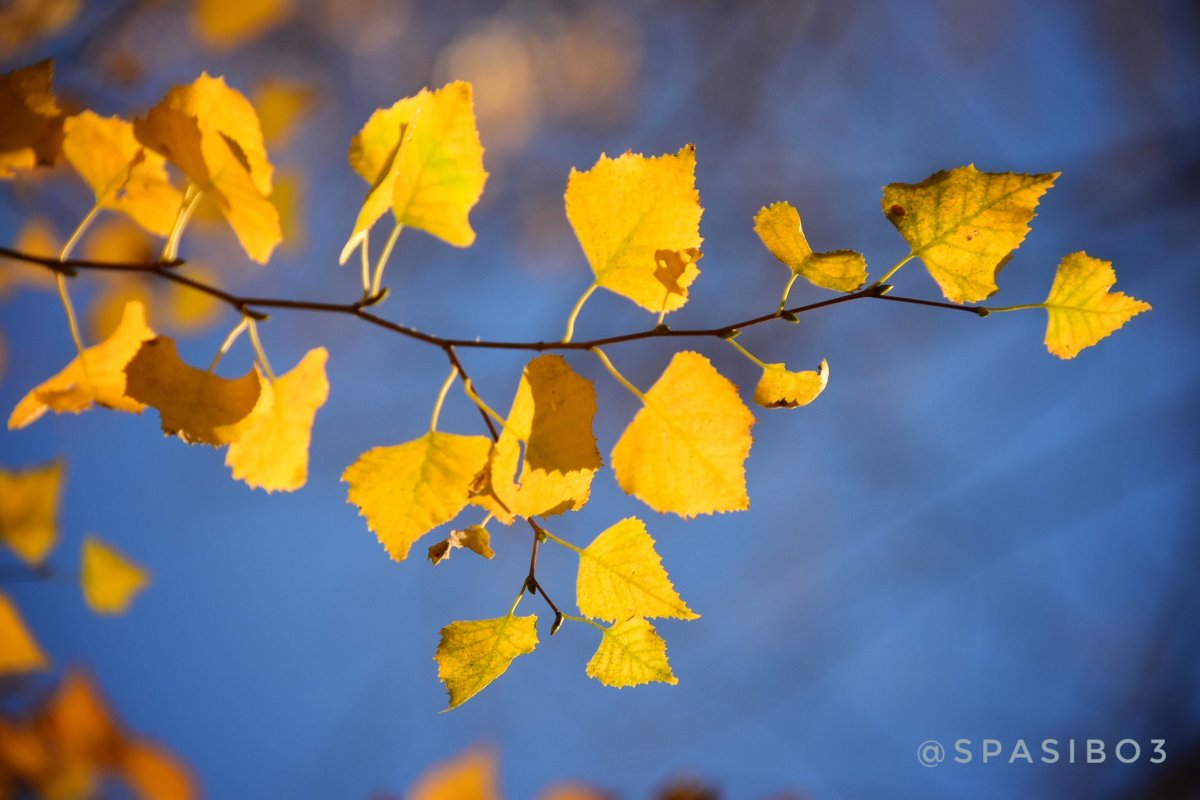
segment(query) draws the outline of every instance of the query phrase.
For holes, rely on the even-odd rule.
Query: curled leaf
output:
[[[764,373],[756,387],[753,400],[759,405],[769,408],[792,408],[807,405],[817,398],[824,390],[828,382],[829,374],[829,366],[827,361],[823,359],[815,371],[789,371],[784,363],[767,364],[764,368]]]
[[[146,341],[126,369],[129,396],[160,411],[163,432],[169,436],[177,435],[186,442],[218,446],[237,441],[245,431],[245,424],[261,401],[264,405],[273,401],[269,386],[255,369],[236,379],[227,379],[190,366],[180,358],[173,338],[160,336]]]
[[[447,538],[433,545],[428,548],[428,558],[435,565],[439,564],[449,558],[453,550],[463,548],[470,550],[484,558],[490,560],[496,555],[490,545],[490,534],[486,527],[479,525],[471,525],[466,528],[453,530]]]

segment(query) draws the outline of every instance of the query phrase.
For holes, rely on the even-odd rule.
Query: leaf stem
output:
[[[567,620],[575,622],[584,623],[588,624],[604,632],[608,631],[607,627],[595,621],[585,617],[566,614],[562,614],[561,616],[563,620]]]
[[[59,261],[65,261],[69,259],[72,252],[80,240],[102,209],[100,205],[96,203],[84,217],[68,239],[59,254]]]
[[[872,284],[871,288],[880,286],[885,283],[899,271],[903,266],[916,257],[916,253],[911,252],[892,266],[890,270]]]
[[[251,322],[251,317],[243,317],[240,323],[232,329],[223,342],[220,348],[214,357],[206,371],[211,374],[218,365],[221,360],[232,347],[241,334],[246,331]]]
[[[520,591],[516,598],[512,604],[508,613],[507,616],[510,617],[514,616],[516,610],[519,604],[525,595],[526,589],[525,582],[523,581]]]
[[[499,424],[502,428],[506,427],[506,420],[486,404],[479,396],[474,389],[471,381],[464,373],[462,384],[464,391],[477,407],[489,417]]]
[[[436,432],[440,414],[445,400],[450,389],[455,379],[459,373],[458,366],[452,365],[449,373],[440,390],[435,403],[430,424],[430,432]]]
[[[85,347],[80,330],[76,313],[70,297],[66,281],[66,274],[59,270],[55,276],[56,288],[66,315],[71,336],[78,352],[85,377],[90,383],[84,351]],[[64,262],[69,259],[72,252],[82,237],[102,209],[97,203],[86,214],[68,239],[59,253],[59,262]]]
[[[583,550],[575,545],[555,535],[549,531],[543,528],[540,528],[541,533],[549,540],[565,548],[572,550],[578,554],[582,554]]]
[[[1034,304],[1023,304],[1004,307],[983,307],[989,312],[1007,312],[1024,310],[1041,309],[1047,308],[1044,302]]]
[[[629,391],[641,400],[644,405],[647,401],[646,396],[621,374],[615,367],[604,352],[597,346],[590,349],[598,358],[611,375]]]
[[[361,259],[361,274],[363,293],[363,298],[371,297],[371,277],[369,247],[369,230],[364,232],[360,247]]]
[[[162,261],[172,261],[176,259],[182,236],[188,225],[197,205],[204,194],[193,182],[189,182],[174,223],[165,242],[161,257]]]
[[[258,332],[257,323],[252,317],[246,317],[248,324],[248,329],[250,336],[256,355],[261,367],[268,377],[272,384],[277,381],[277,377],[271,366],[261,342]]]
[[[562,343],[570,343],[574,334],[575,323],[585,303],[590,297],[599,287],[597,283],[593,282],[583,293],[576,302],[570,313],[566,324],[566,328]]]
[[[727,337],[723,340],[732,346],[748,359],[763,369],[767,369],[767,364],[754,355],[733,338]]]
[[[378,295],[381,290],[383,273],[389,261],[397,240],[404,227],[401,223],[397,222],[394,226],[388,238],[376,264],[374,275],[371,285],[370,295]]]
[[[779,307],[779,312],[782,313],[786,308],[786,304],[791,290],[796,281],[800,276],[798,272],[793,272],[785,286],[782,295]]]

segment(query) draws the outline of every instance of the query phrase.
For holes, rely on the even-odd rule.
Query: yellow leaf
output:
[[[348,501],[355,505],[394,560],[403,560],[416,540],[432,529],[454,518],[467,503],[471,484],[485,464],[491,442],[483,436],[466,436],[432,431],[416,440],[395,446],[374,448],[361,455],[342,475],[342,480],[349,484]]]
[[[52,88],[54,67],[52,60],[45,60],[28,67],[0,75],[0,179],[11,179],[19,172],[54,163],[61,152],[63,115],[57,104]]]
[[[673,311],[683,306],[688,298],[685,286],[683,293],[667,292],[664,301],[664,286],[656,276],[656,254],[660,251],[685,251],[700,248],[699,222],[703,211],[695,185],[695,147],[688,144],[676,154],[650,158],[629,152],[614,159],[602,155],[593,168],[585,172],[571,170],[565,195],[567,216],[594,274],[596,284],[625,297],[652,312]]]
[[[0,676],[45,669],[49,667],[49,660],[25,624],[17,608],[4,593],[0,593]]]
[[[1133,317],[1151,309],[1151,305],[1120,292],[1108,292],[1117,280],[1111,262],[1094,258],[1081,251],[1065,256],[1061,262],[1045,304],[1049,316],[1045,342],[1049,352],[1063,359],[1071,359],[1082,350],[1097,343],[1120,328]]]
[[[496,757],[487,750],[474,749],[454,759],[437,765],[422,776],[405,796],[409,800],[499,800]]]
[[[483,151],[476,125],[471,84],[459,80],[434,91],[424,89],[414,97],[402,99],[389,108],[377,110],[351,142],[349,163],[371,187],[340,260],[344,263],[376,221],[391,207],[398,224],[422,230],[457,247],[472,245],[476,235],[469,222],[469,213],[481,197],[488,173],[483,168]]]
[[[160,411],[163,431],[168,435],[177,435],[186,442],[218,446],[236,441],[244,432],[244,423],[259,404],[261,395],[266,403],[272,398],[256,370],[252,370],[239,378],[230,380],[192,367],[180,359],[173,339],[161,336],[146,341],[126,369],[129,396]]]
[[[276,179],[272,196],[272,201],[278,212],[286,250],[290,251],[303,246],[305,242],[306,226],[304,214],[305,194],[305,185],[303,176],[298,170],[281,170]]]
[[[592,429],[596,408],[595,390],[592,382],[578,375],[560,355],[543,355],[534,359],[525,367],[510,413],[490,461],[490,489],[511,514],[525,517],[553,514],[582,507],[587,501],[593,476],[602,464]],[[524,444],[524,455],[521,459],[521,444]],[[506,515],[496,514],[504,522]]]
[[[516,657],[533,651],[537,644],[536,615],[518,617],[510,615],[500,618],[472,621],[455,621],[441,630],[441,637],[435,656],[439,666],[439,678],[445,683],[449,696],[448,709],[456,707],[472,697],[505,672]]]
[[[260,412],[256,410],[238,440],[230,445],[226,455],[226,465],[231,467],[233,477],[252,487],[272,491],[293,491],[302,487],[307,480],[309,448],[316,412],[327,400],[329,388],[326,372],[327,351],[323,348],[315,348],[307,353],[297,366],[273,382],[273,402]]]
[[[31,390],[15,407],[8,421],[9,430],[24,428],[38,419],[49,409],[57,413],[79,413],[91,408],[94,403],[119,411],[140,413],[145,406],[127,392],[125,369],[145,342],[156,335],[146,324],[144,306],[135,301],[127,304],[120,323],[111,336],[97,345],[86,349],[58,373]]]
[[[282,238],[278,212],[270,200],[273,169],[268,159],[256,113],[244,95],[227,85],[222,77],[213,78],[205,72],[191,84],[173,87],[160,103],[134,122],[134,131],[138,140],[173,163],[201,190],[211,195],[250,258],[264,264]]]
[[[52,272],[42,266],[19,260],[0,256],[0,297],[5,296],[10,290],[26,286],[44,290],[53,290],[55,286],[55,278]],[[39,217],[32,217],[23,226],[13,247],[17,250],[30,255],[57,258],[61,248],[61,242],[46,219]]]
[[[105,615],[117,615],[125,613],[130,603],[145,587],[149,581],[149,574],[138,565],[124,557],[117,551],[93,536],[88,536],[84,542],[82,550],[81,585],[86,602],[95,613]]]
[[[765,364],[764,373],[757,385],[753,399],[759,405],[769,408],[792,408],[809,404],[821,394],[828,383],[829,373],[828,362],[823,359],[815,371],[790,372],[784,363]]]
[[[150,288],[146,282],[135,277],[119,275],[113,279],[104,281],[88,308],[87,319],[87,329],[92,339],[102,340],[111,336],[119,327],[126,308],[132,302],[147,308],[153,308],[153,299]]]
[[[308,114],[313,104],[315,93],[312,87],[306,84],[285,79],[268,78],[257,85],[254,95],[253,104],[257,110],[261,123],[264,140],[274,146],[286,146],[292,137],[300,120]]]
[[[867,267],[865,259],[861,254],[851,250],[841,250],[819,253],[813,252],[804,234],[798,212],[789,202],[778,202],[759,210],[755,217],[755,231],[768,250],[796,274],[805,278],[817,286],[839,292],[852,292],[862,287],[867,279]]]
[[[909,243],[914,254],[922,260],[948,300],[957,303],[981,301],[997,291],[996,276],[1025,237],[1041,196],[1050,188],[1061,173],[1031,174],[979,172],[973,164],[948,171],[940,171],[918,184],[893,183],[884,188],[882,207],[885,214]]]
[[[490,534],[486,527],[479,525],[471,525],[464,529],[453,530],[447,538],[433,545],[428,548],[428,558],[435,565],[439,564],[448,559],[454,549],[466,548],[489,560],[493,558],[495,554],[490,545]]]
[[[193,20],[198,38],[206,45],[223,48],[232,48],[254,40],[286,21],[293,14],[293,0],[197,0]]]
[[[117,770],[134,791],[139,800],[190,800],[198,795],[194,779],[184,765],[172,754],[156,744],[144,740],[126,738],[120,750]]]
[[[654,542],[640,519],[630,517],[618,522],[600,534],[581,552],[577,581],[577,602],[582,613],[586,616],[613,622],[631,617],[694,619],[699,617],[684,602],[675,590],[654,546]]]
[[[587,666],[587,674],[607,686],[619,688],[634,686],[651,682],[661,682],[676,686],[678,682],[672,671],[667,658],[665,642],[645,618],[634,617],[605,628],[599,647]]]
[[[22,561],[33,567],[41,565],[57,541],[57,514],[63,479],[63,466],[60,460],[40,466],[18,471],[0,470],[0,541],[11,549]]]
[[[6,59],[32,45],[43,42],[60,33],[74,21],[83,7],[83,0],[7,0],[0,9],[0,58]]]
[[[92,190],[99,206],[124,213],[148,231],[163,237],[170,233],[182,201],[182,195],[170,182],[162,155],[145,149],[135,138],[132,124],[117,117],[102,117],[89,110],[65,119],[62,149],[66,159]]]
[[[666,370],[643,399],[644,407],[638,412],[617,443],[612,454],[612,466],[622,489],[647,503],[655,511],[675,513],[683,517],[749,508],[743,467],[752,442],[750,431],[755,419],[739,397],[736,387],[720,374],[703,355],[684,350],[675,354]]]

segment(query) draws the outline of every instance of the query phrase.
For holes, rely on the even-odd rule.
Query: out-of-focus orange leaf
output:
[[[6,57],[15,51],[53,37],[70,25],[78,15],[83,6],[82,0],[8,0],[0,11],[0,57]]]
[[[38,567],[53,548],[58,538],[57,518],[63,480],[63,466],[60,460],[23,470],[0,469],[0,540],[28,565]]]
[[[474,749],[458,757],[435,766],[422,775],[406,796],[410,800],[499,800],[500,796],[498,785],[498,767],[496,757],[488,750]]]
[[[25,624],[16,607],[5,594],[0,593],[0,676],[45,669],[49,666],[49,660]],[[4,747],[0,743],[0,751]]]
[[[268,78],[258,85],[253,94],[253,104],[257,110],[261,124],[264,140],[273,147],[286,147],[293,135],[300,120],[307,116],[314,104],[316,93],[312,87],[306,84],[282,78]]]
[[[197,37],[207,45],[220,48],[231,48],[251,42],[288,20],[293,12],[293,0],[196,0],[193,20]]]

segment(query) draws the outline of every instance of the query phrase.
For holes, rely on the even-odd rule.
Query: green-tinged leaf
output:
[[[1151,305],[1120,292],[1109,292],[1117,278],[1111,262],[1093,258],[1082,251],[1066,255],[1061,261],[1049,294],[1044,304],[1048,313],[1048,324],[1045,337],[1045,343],[1049,352],[1063,359],[1071,359],[1082,350],[1097,343],[1120,328],[1133,317],[1151,309]]]
[[[435,657],[439,666],[439,678],[445,683],[449,696],[449,708],[454,708],[472,697],[505,672],[516,657],[533,651],[537,644],[536,615],[517,617],[512,615],[499,618],[473,621],[455,621],[441,630],[441,638]]]
[[[1050,188],[1061,173],[1031,174],[980,172],[972,165],[939,172],[917,184],[892,183],[884,188],[882,210],[911,246],[913,253],[922,260],[948,300],[957,303],[981,301],[997,291],[996,276],[1025,237],[1041,196]]]
[[[615,624],[604,631],[599,647],[587,666],[587,674],[608,686],[619,688],[635,686],[651,682],[661,682],[674,685],[678,682],[668,662],[665,642],[646,619],[635,617]]]

